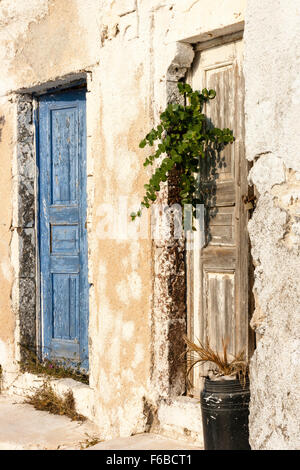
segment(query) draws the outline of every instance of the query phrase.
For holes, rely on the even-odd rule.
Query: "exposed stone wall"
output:
[[[37,239],[35,227],[36,185],[36,165],[34,145],[33,101],[31,96],[26,94],[16,96],[17,130],[16,159],[13,167],[14,189],[13,198],[14,202],[13,211],[12,236],[15,250],[11,253],[15,274],[15,278],[12,296],[12,300],[18,324],[17,338],[21,346],[20,353],[28,349],[34,352],[36,344],[37,317],[36,292],[36,245]]]
[[[155,239],[153,243],[154,273],[154,282],[151,349],[152,353],[152,362],[151,379],[153,388],[159,397],[179,396],[185,392],[185,365],[181,358],[184,348],[183,336],[186,332],[186,283],[185,260],[185,241],[183,232],[180,239],[175,239],[171,223],[170,237],[163,239]],[[192,62],[195,53],[189,44],[178,44],[167,72],[166,91],[167,103],[182,103],[182,97],[179,93],[177,85],[178,81],[185,78],[186,73]],[[174,205],[176,212],[176,205],[179,201],[178,176],[174,171],[159,198],[158,203],[165,207]],[[153,219],[152,226],[158,222]],[[174,218],[175,213],[169,215]]]
[[[300,59],[300,5],[292,0],[260,0],[248,2],[245,31],[246,133],[246,157],[254,163],[249,179],[258,192],[258,203],[249,226],[255,270],[255,282],[254,286],[255,308],[252,324],[260,338],[251,363],[250,441],[253,449],[299,449],[300,435],[300,410],[299,406],[300,372],[300,250],[300,153],[299,114],[300,92],[299,81]]]

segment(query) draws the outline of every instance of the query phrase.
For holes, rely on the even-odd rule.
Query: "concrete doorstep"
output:
[[[24,398],[17,396],[10,396],[0,395],[0,450],[111,450],[172,450],[183,450],[187,449],[196,450],[201,450],[200,448],[177,440],[169,439],[159,435],[147,433],[124,438],[119,438],[108,441],[102,442],[92,445],[94,443],[101,440],[96,426],[88,420],[82,423],[71,420],[64,416],[54,415],[44,411],[35,410],[33,406],[24,403]]]

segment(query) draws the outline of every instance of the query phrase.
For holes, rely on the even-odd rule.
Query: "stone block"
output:
[[[19,277],[24,278],[30,278],[34,279],[36,274],[36,254],[35,231],[33,228],[28,228],[26,229],[18,229],[19,241]]]
[[[19,293],[19,314],[20,336],[20,344],[27,348],[31,348],[35,346],[36,340],[36,287],[35,280],[29,279],[24,279],[20,278],[18,281]],[[21,357],[24,352],[21,347]]]

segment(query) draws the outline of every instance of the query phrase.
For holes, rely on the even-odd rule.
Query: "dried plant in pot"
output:
[[[210,347],[208,339],[205,345],[200,342],[197,344],[185,337],[187,348],[188,375],[195,366],[205,363],[209,365],[209,371],[205,377],[204,386],[200,398],[202,417],[205,450],[250,450],[248,424],[250,393],[249,387],[248,364],[242,352],[235,356],[228,354],[228,342],[223,340],[223,352],[215,351]]]

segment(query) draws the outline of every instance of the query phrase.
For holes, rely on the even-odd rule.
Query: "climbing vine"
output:
[[[144,185],[146,191],[138,211],[131,213],[131,219],[135,220],[136,216],[141,216],[143,208],[148,208],[156,201],[161,183],[167,181],[168,177],[173,169],[179,170],[180,176],[179,184],[180,188],[179,196],[182,205],[189,204],[194,208],[203,202],[197,195],[198,176],[203,166],[200,161],[211,158],[212,151],[219,152],[228,144],[234,141],[233,131],[227,128],[221,129],[214,126],[203,113],[203,106],[217,95],[215,90],[203,88],[202,92],[193,90],[189,84],[178,83],[179,93],[185,96],[185,105],[169,104],[165,110],[160,116],[160,122],[158,126],[152,129],[140,143],[138,147],[143,148],[148,145],[156,148],[155,152],[147,157],[143,165],[146,167],[154,164],[155,160],[165,154],[160,164],[155,170],[148,183]]]

